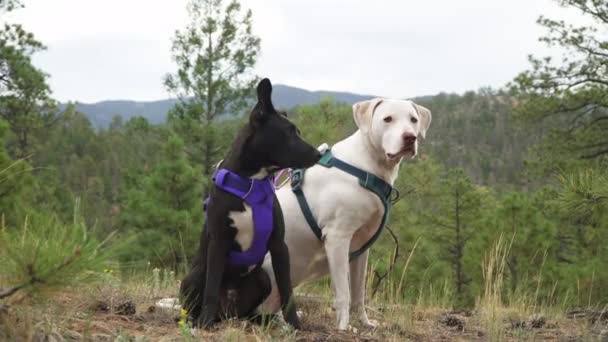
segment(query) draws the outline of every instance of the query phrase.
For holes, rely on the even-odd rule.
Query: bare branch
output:
[[[608,153],[608,149],[604,149],[591,154],[581,156],[582,159],[592,159],[603,155],[607,155]]]
[[[386,226],[387,231],[389,232],[393,240],[395,247],[393,252],[393,256],[389,265],[386,271],[382,275],[376,270],[374,270],[375,278],[375,283],[372,287],[372,292],[371,297],[374,298],[379,288],[381,283],[392,271],[396,263],[397,259],[399,255],[400,246],[399,241],[397,237],[390,227]]]

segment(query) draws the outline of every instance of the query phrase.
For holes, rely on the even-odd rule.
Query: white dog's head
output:
[[[417,153],[418,137],[424,139],[431,122],[431,113],[428,109],[406,100],[376,98],[371,100],[359,102],[353,105],[353,111],[354,119],[359,129],[369,140],[375,149],[382,152],[388,162],[396,162],[407,156],[413,158]]]

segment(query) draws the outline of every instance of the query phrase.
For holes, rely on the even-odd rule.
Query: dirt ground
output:
[[[116,291],[109,295],[100,290],[93,295],[84,291],[75,290],[55,296],[53,300],[32,304],[25,300],[0,308],[0,340],[13,341],[316,341],[487,341],[495,340],[512,341],[528,340],[541,341],[608,341],[608,314],[586,310],[553,317],[537,315],[522,319],[502,319],[493,331],[488,330],[476,312],[453,312],[443,309],[424,308],[412,306],[369,306],[369,316],[380,324],[376,329],[362,329],[355,324],[348,332],[339,332],[334,329],[335,314],[331,308],[329,298],[298,297],[299,310],[303,313],[301,330],[294,332],[277,319],[263,326],[237,320],[226,321],[205,331],[195,330],[179,324],[179,312],[155,308],[154,303],[157,298],[133,295]]]

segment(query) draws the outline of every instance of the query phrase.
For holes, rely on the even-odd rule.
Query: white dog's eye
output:
[[[414,117],[411,117],[411,122],[413,123],[417,123],[418,121],[418,119]]]
[[[387,123],[393,122],[392,121],[392,117],[390,116],[388,116],[384,118],[383,121]]]

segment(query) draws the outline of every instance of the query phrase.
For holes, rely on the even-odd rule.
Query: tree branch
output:
[[[585,159],[592,159],[598,157],[602,155],[608,154],[608,149],[604,149],[591,154],[585,155],[584,155],[580,158]]]
[[[376,282],[372,287],[372,292],[371,297],[374,298],[378,290],[381,283],[392,271],[396,263],[397,259],[399,255],[400,245],[397,237],[389,226],[386,226],[387,231],[389,232],[392,238],[395,245],[393,257],[389,266],[382,276],[378,271],[374,269],[375,278]]]

